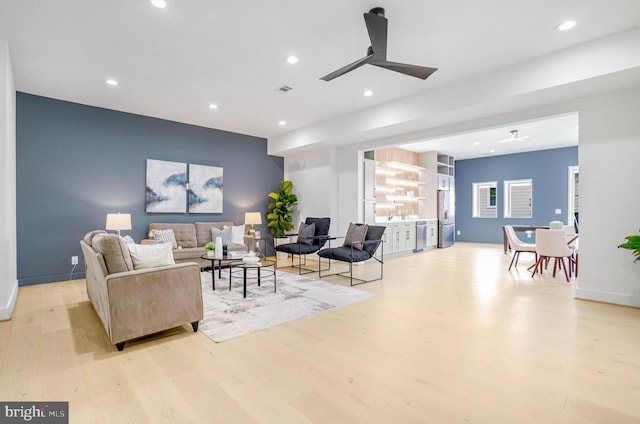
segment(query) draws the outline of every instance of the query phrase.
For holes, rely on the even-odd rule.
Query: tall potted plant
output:
[[[267,226],[274,237],[274,241],[275,245],[288,242],[288,238],[285,236],[286,232],[293,229],[292,216],[294,208],[297,204],[297,196],[292,193],[293,187],[293,183],[287,180],[281,182],[280,188],[276,191],[269,193],[269,197],[274,200],[268,205]]]
[[[640,260],[640,235],[631,235],[624,238],[628,241],[620,245],[617,247],[631,250],[633,255],[636,257],[634,262]]]

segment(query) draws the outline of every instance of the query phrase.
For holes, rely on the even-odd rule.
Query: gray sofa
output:
[[[203,301],[199,266],[195,263],[186,263],[142,269],[135,269],[128,247],[120,236],[100,230],[89,232],[80,243],[85,262],[87,294],[111,342],[121,351],[124,347],[125,341],[190,323],[196,332],[200,321],[203,317]]]
[[[202,269],[211,265],[211,260],[200,258],[205,253],[204,246],[205,244],[212,241],[211,226],[222,230],[224,226],[233,226],[234,224],[229,221],[223,221],[219,222],[172,223],[153,223],[149,224],[148,236],[151,238],[142,242],[147,243],[153,242],[152,235],[153,230],[161,230],[172,229],[174,233],[178,247],[172,251],[176,263],[195,262],[199,264]],[[244,239],[244,244],[232,244],[227,246],[227,251],[254,251],[254,238],[245,234]]]

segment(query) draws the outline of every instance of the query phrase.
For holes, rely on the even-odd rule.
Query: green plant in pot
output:
[[[274,200],[268,206],[267,225],[272,235],[277,238],[284,237],[287,231],[293,230],[292,218],[293,211],[297,203],[297,196],[292,194],[293,184],[291,181],[282,181],[280,188],[276,191],[269,193],[269,197]]]
[[[206,251],[208,255],[210,253],[208,252],[213,252],[215,249],[215,243],[213,242],[209,242],[204,245],[205,252]]]
[[[640,235],[631,235],[624,237],[627,241],[617,247],[626,249],[631,250],[633,255],[636,257],[634,263],[640,259]]]

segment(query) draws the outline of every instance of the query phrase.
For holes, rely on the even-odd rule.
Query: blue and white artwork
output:
[[[189,213],[223,213],[223,167],[218,167],[189,164],[189,186],[188,195]]]
[[[146,212],[151,213],[186,213],[187,195],[187,164],[175,162],[147,159],[146,168]]]

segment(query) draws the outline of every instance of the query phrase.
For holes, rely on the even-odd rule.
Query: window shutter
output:
[[[526,183],[524,184],[515,184],[510,186],[510,216],[513,218],[532,218],[532,209],[531,196],[532,192],[530,183]]]

